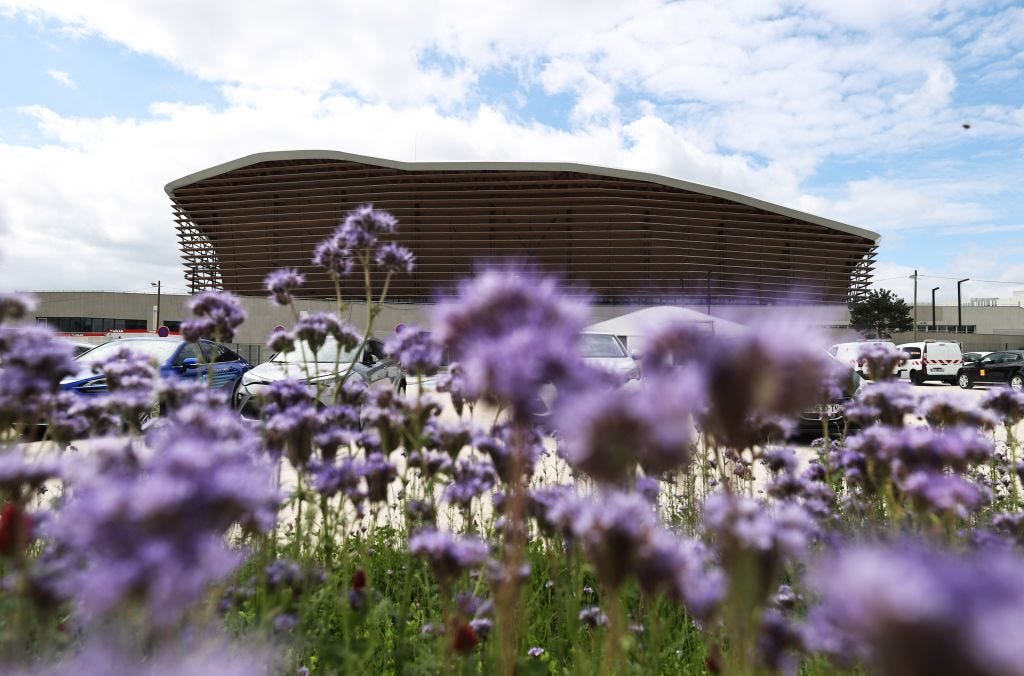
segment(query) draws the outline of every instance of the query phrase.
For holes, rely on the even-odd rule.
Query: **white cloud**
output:
[[[834,2],[828,0],[664,1],[522,2],[482,5],[465,0],[430,3],[279,3],[239,0],[141,3],[130,0],[84,3],[77,0],[0,0],[0,11],[57,22],[65,32],[97,36],[140,53],[153,55],[221,88],[226,102],[221,108],[154,101],[147,116],[84,118],[29,106],[48,144],[40,148],[0,144],[0,230],[6,226],[0,284],[25,288],[138,288],[155,279],[182,279],[163,184],[200,168],[262,150],[321,147],[404,160],[568,160],[655,172],[724,187],[886,233],[991,224],[995,214],[985,199],[1012,182],[872,177],[851,181],[823,195],[809,195],[805,184],[829,157],[856,159],[958,144],[964,135],[959,122],[970,119],[974,138],[1018,139],[1024,136],[1024,109],[993,103],[956,108],[958,46],[944,30],[954,25],[968,52],[982,36],[997,35],[1001,56],[1020,43],[1017,28],[1000,31],[993,16],[968,27],[958,3],[945,0]],[[496,69],[513,71],[519,79],[510,101],[537,91],[572,97],[572,121],[565,129],[510,118],[499,104],[481,97],[481,80]]]
[[[72,80],[71,76],[66,72],[54,69],[46,69],[46,75],[63,86],[70,89],[76,89],[77,87],[76,83]]]

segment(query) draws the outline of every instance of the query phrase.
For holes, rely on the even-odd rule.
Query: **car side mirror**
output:
[[[200,365],[198,359],[193,357],[189,357],[184,359],[181,364],[181,368],[185,370],[191,370],[199,368]]]

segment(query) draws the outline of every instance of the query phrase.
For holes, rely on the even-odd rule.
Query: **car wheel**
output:
[[[922,385],[925,380],[925,376],[923,371],[916,370],[910,372],[910,379],[913,385]]]
[[[1018,391],[1024,390],[1024,375],[1018,373],[1011,377],[1009,383],[1011,388]]]
[[[960,388],[965,389],[969,389],[973,387],[973,382],[969,375],[965,373],[961,373],[963,374],[959,374],[957,381]]]

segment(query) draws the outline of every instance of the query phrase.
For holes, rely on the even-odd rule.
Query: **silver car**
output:
[[[369,339],[361,358],[357,360],[357,350],[343,350],[331,337],[314,355],[308,344],[299,342],[294,351],[277,353],[268,361],[257,366],[244,374],[235,392],[234,401],[235,408],[246,418],[260,418],[260,392],[273,382],[288,379],[305,381],[315,385],[327,385],[319,387],[320,403],[325,406],[331,404],[338,381],[352,368],[348,378],[360,380],[373,389],[389,388],[404,396],[406,385],[406,376],[396,359],[385,356],[382,341],[374,338]]]
[[[581,333],[579,343],[580,354],[587,363],[608,372],[621,379],[624,383],[640,379],[640,368],[634,358],[630,356],[617,336],[609,334],[595,333]]]

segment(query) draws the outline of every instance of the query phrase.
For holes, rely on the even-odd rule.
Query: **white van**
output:
[[[865,376],[865,364],[859,357],[862,346],[873,345],[888,345],[894,348],[896,347],[892,341],[880,340],[865,340],[856,342],[846,342],[837,344],[830,347],[828,351],[831,356],[841,363],[849,367],[858,373],[858,375]]]
[[[918,385],[928,380],[936,380],[952,384],[956,383],[957,373],[963,364],[963,354],[960,344],[955,342],[926,340],[922,342],[904,343],[897,347],[907,353],[907,362],[899,367],[899,378],[909,378],[912,383]]]

